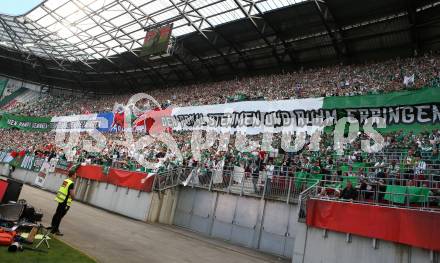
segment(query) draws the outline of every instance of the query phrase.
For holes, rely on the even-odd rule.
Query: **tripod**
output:
[[[37,232],[42,232],[40,233],[44,235],[43,236],[42,238],[35,247],[35,248],[39,248],[42,244],[46,244],[47,248],[50,249],[50,245],[49,242],[50,236],[49,238],[50,231],[45,227],[41,224],[39,224]]]

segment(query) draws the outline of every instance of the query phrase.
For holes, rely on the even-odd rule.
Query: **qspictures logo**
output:
[[[167,156],[179,161],[183,161],[182,150],[177,143],[181,136],[190,137],[189,147],[185,145],[185,151],[190,151],[193,159],[200,160],[203,151],[216,147],[217,152],[236,150],[240,152],[252,152],[258,150],[269,152],[277,151],[273,146],[275,134],[279,137],[281,142],[280,147],[286,152],[298,152],[306,147],[311,151],[320,151],[320,144],[325,128],[329,127],[333,129],[333,149],[338,154],[343,154],[344,149],[356,140],[361,138],[361,149],[366,152],[373,153],[382,150],[386,141],[374,127],[385,128],[386,124],[385,119],[378,117],[373,117],[363,120],[361,133],[359,121],[352,117],[346,117],[336,120],[330,111],[314,111],[309,115],[305,114],[291,118],[276,112],[265,112],[251,113],[247,111],[237,113],[232,104],[216,105],[222,112],[207,112],[206,106],[198,107],[175,108],[169,107],[164,108],[150,95],[143,93],[138,93],[130,98],[126,105],[119,104],[117,110],[113,113],[111,121],[106,115],[94,114],[61,117],[56,125],[56,146],[61,147],[69,160],[73,159],[80,149],[89,152],[101,152],[111,146],[125,149],[129,156],[148,169],[153,169],[157,166],[157,162],[150,162],[147,158],[155,146],[159,145],[163,152],[165,147]],[[119,134],[122,139],[112,140],[111,145],[104,133],[112,134]],[[182,110],[191,114],[179,115]]]

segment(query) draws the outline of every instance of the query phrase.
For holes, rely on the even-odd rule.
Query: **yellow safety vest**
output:
[[[69,179],[64,180],[63,184],[62,184],[57,193],[55,200],[60,203],[63,203],[65,200],[68,193],[69,186],[74,183],[71,179],[67,178]],[[70,195],[67,201],[67,206],[70,206],[72,202],[72,199]]]

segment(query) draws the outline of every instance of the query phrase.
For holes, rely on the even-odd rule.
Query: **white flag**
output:
[[[404,79],[403,84],[406,86],[410,86],[414,85],[415,77],[415,75],[413,74],[410,76],[404,76]]]

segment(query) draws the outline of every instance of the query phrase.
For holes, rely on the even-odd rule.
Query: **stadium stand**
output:
[[[347,244],[351,233],[429,249],[433,255],[440,243],[406,239],[366,234],[358,229],[340,228],[340,224],[320,223],[319,205],[330,211],[323,203],[328,202],[344,213],[343,206],[362,205],[370,207],[390,208],[440,214],[440,116],[438,111],[440,94],[440,54],[436,46],[438,42],[431,31],[417,30],[438,23],[434,15],[440,6],[436,0],[417,4],[408,1],[414,10],[398,1],[362,3],[372,13],[381,9],[380,15],[364,17],[359,9],[338,23],[328,16],[331,6],[334,14],[346,12],[337,2],[329,4],[325,1],[294,1],[296,3],[262,12],[257,10],[236,21],[225,21],[218,27],[208,22],[216,37],[208,36],[180,11],[174,21],[150,22],[145,30],[164,26],[177,21],[176,32],[180,32],[187,26],[193,28],[191,35],[181,33],[171,38],[187,45],[178,46],[173,42],[160,54],[146,58],[139,54],[148,41],[147,36],[143,46],[134,38],[131,49],[121,42],[101,53],[90,43],[84,44],[90,53],[85,55],[75,44],[63,52],[59,49],[49,54],[40,47],[31,50],[33,58],[49,56],[49,62],[32,72],[28,64],[37,63],[38,59],[24,62],[15,57],[9,47],[4,51],[9,60],[20,61],[32,74],[30,81],[43,81],[40,91],[20,86],[6,92],[0,101],[1,115],[0,124],[0,162],[16,169],[38,172],[44,162],[55,160],[54,167],[65,172],[79,165],[100,175],[98,182],[110,183],[109,169],[117,169],[154,177],[149,190],[161,193],[183,186],[202,191],[224,193],[298,206],[298,219],[311,227],[347,233]],[[193,130],[163,129],[164,133],[174,137],[183,159],[163,141],[139,149],[123,143],[129,129],[125,127],[123,105],[138,92],[146,93],[159,101],[160,107],[141,100],[141,111],[132,113],[135,120],[150,112],[171,113],[175,109],[200,106],[213,107],[244,102],[252,103],[264,102],[282,105],[285,101],[294,105],[319,100],[320,106],[311,110],[333,110],[338,117],[346,117],[348,111],[359,110],[361,119],[369,113],[374,117],[392,115],[398,124],[379,130],[384,139],[383,148],[375,152],[364,151],[362,140],[372,142],[371,134],[363,127],[341,152],[337,152],[333,126],[323,129],[315,150],[311,149],[314,140],[312,132],[305,135],[305,148],[288,153],[283,146],[283,134],[278,131],[273,134],[272,150],[268,151],[260,144],[248,151],[239,151],[236,146],[241,143],[240,135],[234,133],[222,146],[220,141],[201,151],[199,158],[194,155]],[[101,142],[84,130],[78,133],[80,144],[66,146],[68,138],[56,141],[59,120],[101,117],[111,115],[111,127],[101,134],[106,143],[102,149],[87,152],[81,143],[86,140],[94,140],[97,146]],[[308,21],[286,22],[296,13],[313,14]],[[13,28],[27,23],[0,16],[0,22]],[[135,141],[152,132],[144,119],[145,130],[132,132]],[[251,17],[258,14],[264,21],[264,28],[272,32],[269,37]],[[247,140],[262,142],[265,135],[260,133],[247,135]],[[140,156],[153,163],[154,167],[145,167],[137,161]],[[390,43],[390,47],[373,48],[375,41]],[[372,31],[391,39],[376,39],[376,34],[358,34],[356,30],[363,33]],[[414,115],[410,121],[397,114],[406,111]],[[252,26],[252,33],[246,34],[238,25]],[[58,11],[45,6],[42,17]],[[18,69],[18,63],[13,69],[0,68],[11,76]],[[291,36],[292,27],[301,29],[298,36]],[[63,54],[68,57],[66,65],[58,62]],[[200,50],[190,52],[188,46],[200,46]],[[229,40],[228,29],[238,34]],[[127,189],[145,190],[142,179],[142,185]],[[380,32],[381,27],[390,26],[390,31]],[[179,5],[172,2],[171,9],[179,10]],[[173,82],[165,79],[166,74],[173,75]],[[59,48],[64,48],[63,40],[58,39]],[[278,50],[281,45],[284,51],[284,59]],[[410,23],[401,21],[404,16],[409,18]],[[412,39],[402,47],[397,44]],[[419,25],[413,20],[417,12]],[[432,256],[431,262],[436,262],[438,256]],[[289,36],[293,44],[285,43]],[[41,17],[30,23],[38,24]],[[29,40],[37,40],[28,33]],[[288,56],[290,65],[284,65]],[[296,257],[288,253],[281,256]],[[409,35],[398,37],[401,32]],[[325,5],[327,12],[321,12]],[[129,13],[126,9],[121,15]]]
[[[361,65],[335,66],[316,68],[282,74],[266,75],[219,82],[170,87],[166,89],[145,90],[160,102],[164,104],[168,101],[174,106],[189,106],[214,104],[240,100],[279,100],[293,98],[304,98],[332,96],[351,96],[369,94],[378,94],[407,89],[415,89],[425,86],[438,87],[440,84],[439,55],[435,53],[429,53],[423,56],[403,59],[395,59],[382,62],[370,63]],[[115,103],[122,103],[128,101],[129,95],[109,96],[102,98],[83,98],[71,96],[54,96],[47,94],[43,101],[39,101],[31,106],[24,105],[13,110],[18,114],[33,116],[62,116],[95,112],[102,112],[112,110]],[[404,77],[414,75],[414,82],[409,85],[404,84]]]

